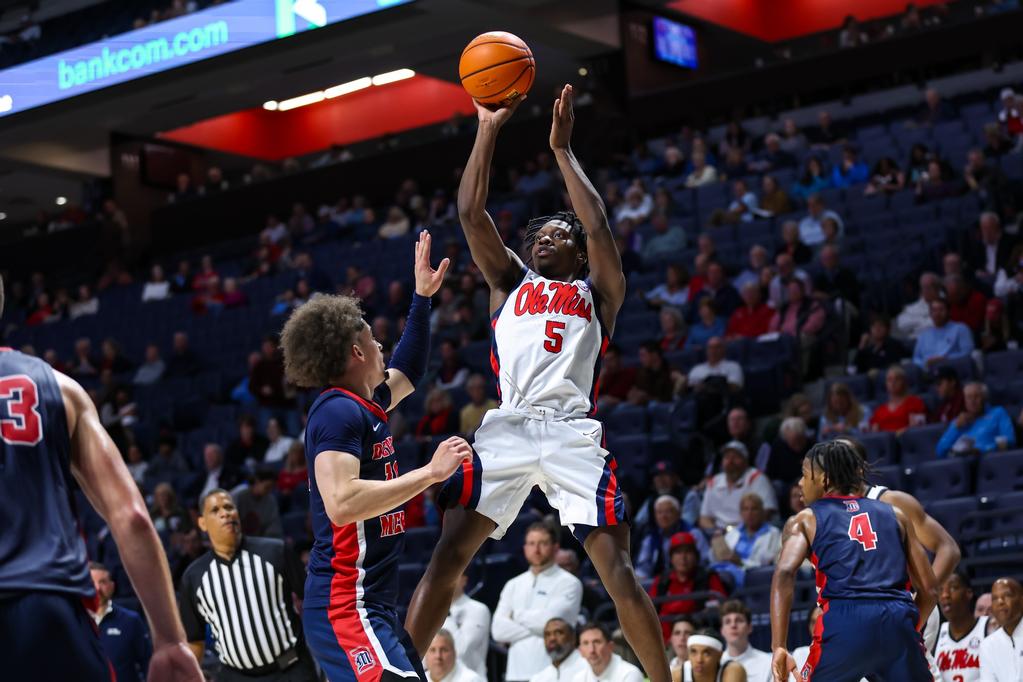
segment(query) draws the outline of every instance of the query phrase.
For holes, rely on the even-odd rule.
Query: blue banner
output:
[[[413,1],[409,0],[237,0],[200,11],[0,71],[0,117],[8,115],[231,52]]]

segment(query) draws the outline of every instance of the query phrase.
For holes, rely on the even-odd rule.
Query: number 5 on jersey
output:
[[[873,530],[870,518],[867,513],[860,513],[851,518],[848,532],[850,539],[860,543],[865,551],[871,551],[877,549],[877,533]]]
[[[553,354],[561,353],[563,342],[563,337],[562,333],[566,327],[566,323],[552,320],[546,322],[545,336],[547,337],[543,344],[543,348]]]

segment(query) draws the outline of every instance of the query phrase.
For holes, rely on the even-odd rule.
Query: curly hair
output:
[[[314,388],[324,386],[343,375],[346,369],[350,350],[358,335],[366,325],[359,299],[350,296],[317,294],[293,312],[284,326],[281,336],[281,347],[284,357],[285,372],[289,381],[303,388]]]

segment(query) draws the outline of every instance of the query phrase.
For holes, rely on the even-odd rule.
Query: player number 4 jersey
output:
[[[601,358],[609,342],[609,337],[599,316],[599,300],[588,279],[565,282],[547,279],[527,268],[522,280],[492,317],[493,330],[491,356],[492,369],[497,376],[502,406],[528,410],[534,407],[545,407],[567,416],[584,417],[595,411]]]

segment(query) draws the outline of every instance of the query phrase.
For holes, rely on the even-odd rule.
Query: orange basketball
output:
[[[518,36],[502,31],[493,31],[479,35],[469,43],[462,53],[459,64],[459,74],[462,85],[469,94],[480,103],[505,106],[527,93],[533,84],[535,73],[535,61],[529,47]]]

